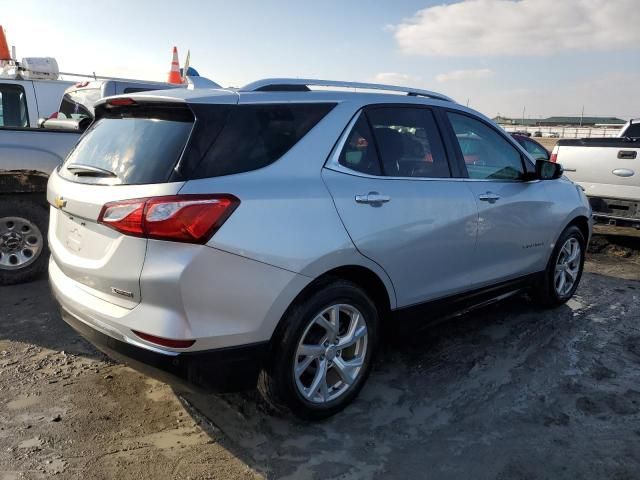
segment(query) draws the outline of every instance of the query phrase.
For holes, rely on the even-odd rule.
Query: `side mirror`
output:
[[[552,162],[546,160],[538,159],[536,162],[536,175],[538,179],[543,180],[552,180],[560,178],[563,174],[564,170],[560,164]]]
[[[58,118],[47,119],[42,123],[41,128],[49,129],[54,130],[65,130],[70,131],[83,132],[89,127],[93,120],[87,117],[79,119],[56,119]]]

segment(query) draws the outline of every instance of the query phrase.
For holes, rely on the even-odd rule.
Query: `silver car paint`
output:
[[[250,259],[201,245],[184,245],[178,250],[166,242],[151,240],[141,279],[143,300],[131,310],[97,296],[83,285],[64,274],[53,256],[50,261],[49,275],[54,295],[64,309],[79,319],[111,336],[157,349],[153,344],[138,338],[131,330],[137,330],[168,338],[197,339],[195,345],[187,349],[162,348],[163,352],[180,351],[196,351],[258,342],[268,339],[290,302],[312,279]]]
[[[66,181],[55,171],[50,175],[47,192],[47,201],[52,205],[56,205],[56,197],[65,201],[65,206],[60,209],[52,207],[50,212],[49,231],[49,243],[52,256],[59,268],[69,277],[78,282],[80,287],[96,296],[126,308],[132,308],[141,301],[139,277],[145,257],[148,240],[120,234],[114,230],[103,225],[96,223],[103,205],[111,201],[163,195],[171,195],[177,193],[182,185],[182,182],[148,185],[128,185],[112,188]],[[131,297],[120,295],[113,292],[112,287],[131,293]]]
[[[549,240],[554,226],[549,220],[548,212],[551,204],[544,181],[521,182],[479,181],[464,181],[476,200],[478,215],[477,245],[474,253],[472,286],[480,287],[515,277],[538,272],[544,269],[550,253]],[[500,198],[493,203],[480,200],[482,194],[495,194]]]
[[[105,290],[110,281],[124,279],[110,264],[116,257],[97,257],[92,273],[81,258],[64,259],[60,239],[52,241],[51,280],[61,306],[89,324],[147,348],[158,348],[133,336],[132,328],[166,338],[198,338],[191,351],[269,340],[281,316],[296,296],[316,277],[336,267],[358,264],[375,272],[386,286],[392,308],[470,288],[478,279],[473,258],[480,229],[472,182],[461,180],[426,180],[362,179],[348,173],[324,169],[326,161],[349,121],[363,106],[376,103],[401,103],[444,106],[478,114],[450,102],[394,95],[342,92],[241,92],[181,89],[169,92],[133,94],[128,97],[200,103],[230,103],[335,101],[338,105],[281,159],[265,168],[240,174],[169,184],[108,187],[73,184],[53,174],[49,187],[49,202],[59,195],[69,198],[68,214],[95,221],[101,204],[114,200],[175,193],[231,193],[242,199],[239,207],[205,246],[136,239],[142,243],[132,251],[116,253],[129,262],[128,279],[139,282],[139,304],[125,306],[109,296],[99,297],[94,290]],[[437,191],[439,208],[429,206],[427,220],[419,219],[419,209],[410,210],[411,218],[400,208],[380,210],[381,215],[401,217],[384,222],[400,231],[365,231],[376,223],[343,213],[353,207],[349,197],[367,191],[369,182],[395,184],[393,199],[397,205],[404,194],[409,205],[408,192],[398,185],[410,185],[414,192]],[[539,206],[538,197],[518,199],[510,208],[540,208],[532,216],[536,222],[549,219],[542,227],[549,236],[578,215],[587,215],[588,205],[570,182],[559,180],[553,182],[552,193],[567,203]],[[524,234],[497,243],[514,255],[504,262],[503,272],[506,276],[521,275],[545,263],[551,251],[517,259],[516,250],[527,240]],[[507,233],[506,224],[497,223],[498,212],[484,212],[496,225],[482,232],[486,236]],[[491,251],[491,243],[484,247],[488,262],[501,262],[501,251]],[[370,258],[359,251],[378,248],[386,259]],[[455,267],[458,280],[445,278],[447,264]],[[107,246],[128,241],[121,238],[103,240]],[[416,268],[415,254],[429,254],[432,258],[420,258],[421,264]],[[516,194],[506,190],[516,188],[499,186],[507,199]],[[522,271],[506,272],[515,260]],[[98,289],[88,286],[89,278],[98,278]],[[526,219],[531,212],[521,211],[518,219]],[[447,202],[456,202],[454,211],[447,210]],[[389,259],[399,262],[403,268],[396,267]],[[404,258],[402,247],[410,246]],[[461,258],[469,261],[467,271]],[[439,247],[448,249],[445,256]],[[361,232],[352,239],[354,230]],[[458,248],[447,248],[453,242]],[[425,238],[428,246],[420,245]]]

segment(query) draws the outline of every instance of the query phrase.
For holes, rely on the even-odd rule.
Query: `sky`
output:
[[[0,19],[10,45],[16,45],[18,57],[55,56],[62,71],[164,81],[170,66],[172,46],[178,46],[181,65],[190,49],[192,67],[223,86],[240,86],[263,77],[298,77],[388,83],[439,91],[490,116],[499,115],[532,118],[559,115],[591,115],[640,117],[640,0],[324,0],[320,2],[297,0],[250,1],[148,0],[72,1],[1,0]]]

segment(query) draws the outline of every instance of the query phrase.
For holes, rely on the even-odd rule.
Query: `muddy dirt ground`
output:
[[[539,311],[523,295],[421,332],[403,333],[383,345],[373,373],[358,400],[343,413],[323,423],[310,424],[266,414],[253,393],[204,395],[169,386],[107,359],[57,318],[45,279],[25,285],[0,288],[0,480],[30,478],[101,479],[299,478],[572,479],[640,479],[640,238],[599,236],[594,239],[586,273],[574,300],[554,311]]]

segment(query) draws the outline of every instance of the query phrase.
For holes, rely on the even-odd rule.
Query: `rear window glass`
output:
[[[68,92],[63,97],[59,110],[58,118],[78,119],[87,118],[93,118],[94,114],[94,105],[101,97],[101,90],[93,88],[87,88]]]
[[[108,184],[141,184],[160,183],[168,181],[188,139],[193,123],[189,121],[176,121],[153,118],[101,118],[83,136],[60,170],[60,175],[70,180],[85,183]]]
[[[218,134],[216,139],[196,168],[192,169],[191,178],[205,178],[240,173],[258,169],[271,164],[284,155],[302,138],[333,108],[334,104],[306,103],[308,104],[282,104],[238,105],[229,108],[224,127],[211,126]]]

